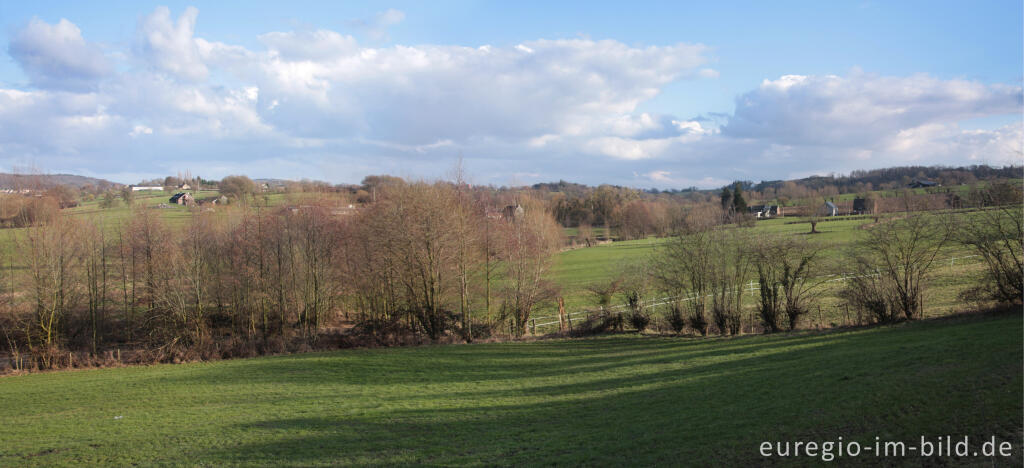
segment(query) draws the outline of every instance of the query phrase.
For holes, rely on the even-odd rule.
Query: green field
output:
[[[923,436],[966,435],[977,441],[993,436],[1013,443],[1014,458],[997,460],[997,465],[1021,466],[1022,317],[1015,312],[924,321],[900,325],[839,332],[700,339],[616,335],[589,339],[343,351],[215,362],[33,374],[0,378],[0,466],[109,465],[217,465],[307,466],[322,465],[689,465],[762,463],[758,444],[767,440],[857,441],[868,446],[877,438],[915,443]],[[916,458],[858,460],[870,463],[917,465],[942,461]],[[970,459],[957,462],[990,466],[990,459]],[[821,462],[807,458],[797,464]]]
[[[588,286],[607,282],[620,275],[629,265],[649,261],[666,239],[653,237],[646,239],[620,242],[566,251],[559,254],[554,263],[550,277],[560,288],[568,313],[597,308],[596,298],[587,290]],[[862,217],[837,217],[817,224],[818,234],[808,235],[811,226],[797,218],[780,218],[758,221],[754,227],[741,229],[754,237],[775,235],[805,238],[824,247],[820,259],[824,272],[839,274],[848,270],[847,258],[853,245],[866,232],[863,228],[874,220]],[[950,243],[939,256],[932,268],[933,276],[925,295],[925,316],[939,316],[963,311],[973,305],[964,304],[958,297],[959,293],[977,283],[984,271],[984,265],[965,247]],[[828,327],[856,322],[855,311],[847,311],[837,296],[844,284],[838,281],[822,285],[821,311],[810,314],[803,326],[812,327]],[[755,321],[757,292],[751,290],[744,305],[748,324]],[[551,305],[536,312],[537,323],[548,323],[555,319],[556,309]],[[558,325],[538,326],[538,333],[553,331]],[[654,310],[655,315],[666,312],[663,306]],[[939,214],[939,216],[971,216],[967,214]],[[615,297],[616,304],[624,303],[625,297]],[[651,292],[650,297],[660,297],[664,294]]]

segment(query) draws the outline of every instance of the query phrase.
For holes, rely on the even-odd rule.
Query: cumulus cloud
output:
[[[139,57],[153,68],[184,79],[198,81],[207,78],[208,69],[202,59],[199,46],[193,36],[198,13],[197,9],[193,7],[186,8],[176,21],[172,19],[170,10],[164,6],[160,6],[151,14],[141,19],[136,31],[135,50]]]
[[[990,85],[964,80],[943,80],[922,74],[905,77],[882,77],[855,71],[848,77],[787,75],[774,80],[765,80],[760,87],[737,98],[735,112],[722,130],[723,135],[738,138],[773,138],[777,143],[788,144],[845,146],[883,146],[903,130],[936,123],[953,122],[982,116],[1018,113],[1022,104],[1021,87],[1002,85]]]
[[[65,19],[61,19],[57,24],[51,25],[34,17],[26,26],[19,30],[10,38],[8,52],[26,72],[36,87],[78,90],[88,90],[95,86],[96,81],[111,72],[111,67],[98,45],[85,41],[78,26]]]
[[[321,137],[360,134],[369,138],[393,140],[406,144],[421,144],[439,139],[461,139],[483,135],[501,138],[530,138],[547,133],[589,134],[617,124],[616,117],[634,112],[638,104],[655,96],[662,86],[693,72],[695,67],[704,62],[704,46],[684,45],[636,48],[614,41],[566,40],[541,40],[522,43],[523,47],[399,46],[383,48],[358,48],[351,42],[330,34],[280,33],[273,36],[275,46],[259,65],[259,86],[267,100],[278,104],[265,116],[277,126],[288,127],[300,115],[304,116],[303,126],[293,129],[307,137]],[[282,53],[276,44],[294,42],[299,34],[308,50],[322,50],[317,61],[301,55]]]
[[[232,172],[354,181],[371,172],[439,176],[438,166],[462,153],[484,182],[505,183],[511,173],[521,182],[557,179],[671,187],[720,185],[731,179],[773,179],[811,173],[905,164],[1019,163],[1022,132],[1020,121],[997,129],[963,130],[962,120],[1021,112],[1021,87],[917,75],[890,78],[854,71],[845,76],[782,75],[738,96],[733,114],[693,117],[640,111],[642,104],[657,96],[666,85],[689,79],[715,79],[719,73],[707,67],[709,48],[699,44],[635,46],[612,40],[540,39],[502,46],[412,45],[368,46],[347,33],[321,29],[267,32],[258,37],[260,46],[249,48],[196,37],[197,10],[189,7],[176,18],[163,6],[140,20],[130,50],[105,54],[84,39],[77,26],[64,20],[52,26],[35,20],[12,37],[10,52],[33,80],[27,89],[0,89],[0,163],[15,157],[49,158],[56,170],[88,169],[92,173],[127,174],[173,172],[193,160],[210,177]],[[405,15],[391,10],[367,22],[394,25]]]

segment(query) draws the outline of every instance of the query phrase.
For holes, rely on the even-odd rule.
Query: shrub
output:
[[[669,313],[666,320],[671,330],[678,334],[682,332],[686,325],[687,321],[684,315],[682,306],[679,303],[675,302],[671,304]]]

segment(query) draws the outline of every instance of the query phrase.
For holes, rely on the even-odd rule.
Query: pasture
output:
[[[618,335],[586,339],[342,351],[214,362],[30,374],[0,378],[0,466],[154,465],[279,466],[373,465],[689,465],[762,463],[757,447],[765,440],[844,440],[870,444],[877,437],[914,443],[922,436],[969,435],[975,441],[993,437],[1014,443],[1014,457],[996,464],[1021,465],[1022,316],[1015,312],[939,319],[876,328],[749,337],[696,339]],[[921,457],[866,460],[873,463],[921,465]],[[990,465],[990,459],[967,459],[959,462]]]
[[[584,310],[597,308],[596,297],[586,289],[592,285],[606,283],[620,276],[632,265],[649,261],[666,239],[652,238],[620,242],[566,251],[559,254],[552,268],[550,278],[560,287],[568,313],[581,312],[572,319],[582,319],[585,315]],[[822,268],[830,274],[844,273],[849,268],[848,259],[856,242],[874,220],[866,217],[844,217],[840,216],[817,224],[818,234],[809,235],[810,225],[797,218],[780,218],[758,221],[754,227],[741,230],[755,238],[766,236],[791,236],[804,238],[823,247],[820,255]],[[959,294],[976,283],[984,272],[984,265],[967,248],[950,243],[941,253],[933,266],[933,277],[925,296],[925,316],[940,316],[962,311],[975,306],[960,301]],[[856,323],[855,311],[847,311],[838,295],[844,284],[838,277],[821,285],[821,312],[816,311],[806,318],[805,327],[827,327]],[[744,303],[747,322],[756,322],[757,290],[749,290]],[[549,306],[535,313],[539,325],[555,320],[556,309]],[[548,332],[558,328],[556,324],[537,326],[538,333]],[[955,217],[972,215],[940,212],[939,216]],[[620,295],[615,298],[615,305],[624,304],[625,298]],[[654,311],[656,316],[664,313],[666,309],[664,305]],[[756,274],[749,279],[755,282],[750,287],[756,289]],[[654,292],[650,298],[662,297]]]

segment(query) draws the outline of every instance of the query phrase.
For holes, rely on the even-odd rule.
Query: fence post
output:
[[[819,305],[816,307],[818,308],[819,322],[819,329],[824,328],[823,323],[822,315],[821,310],[821,306]]]
[[[564,298],[559,296],[558,301],[559,327],[559,332],[564,332],[566,329],[566,313],[564,303]]]
[[[532,330],[532,334],[535,335],[536,335],[537,331],[536,330],[536,323],[535,319],[531,319]]]
[[[844,305],[845,309],[845,314],[847,323],[849,324],[850,322],[849,308],[848,304],[846,304]],[[858,322],[858,327],[860,324],[858,320]]]
[[[567,313],[566,317],[568,325],[568,328],[571,333],[572,330],[572,326],[571,315],[568,315]]]

